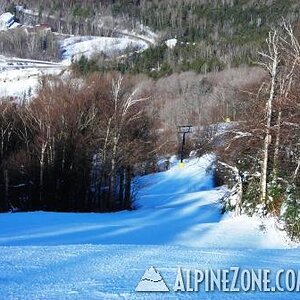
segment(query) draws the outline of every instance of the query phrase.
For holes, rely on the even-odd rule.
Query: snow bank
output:
[[[284,232],[279,230],[276,226],[276,223],[274,219],[261,219],[257,217],[250,217],[243,215],[238,217],[228,214],[220,221],[218,225],[210,228],[203,238],[206,247],[215,248],[220,248],[220,241],[222,241],[221,246],[223,248],[244,248],[275,249],[284,249],[292,247],[287,236]]]

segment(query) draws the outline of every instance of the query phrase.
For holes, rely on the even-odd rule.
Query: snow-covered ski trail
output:
[[[137,210],[103,214],[91,213],[57,213],[41,212],[0,214],[0,299],[156,299],[295,299],[294,293],[209,293],[176,293],[172,292],[177,267],[187,268],[210,269],[229,268],[236,265],[242,268],[270,268],[273,272],[282,268],[290,268],[299,269],[300,265],[298,258],[300,253],[298,249],[283,249],[289,247],[282,234],[273,227],[267,231],[261,231],[261,219],[243,217],[233,218],[221,215],[219,199],[226,192],[226,188],[214,188],[213,175],[206,171],[211,164],[211,156],[187,160],[185,168],[179,168],[176,162],[168,171],[137,178],[135,184],[139,189],[136,202]],[[153,265],[162,275],[171,292],[162,294],[134,292],[145,271]]]

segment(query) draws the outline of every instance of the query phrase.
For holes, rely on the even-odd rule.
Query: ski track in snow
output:
[[[223,188],[213,188],[213,177],[205,172],[211,161],[210,155],[197,159],[191,159],[182,170],[176,164],[168,171],[137,178],[135,183],[140,189],[137,199],[137,210],[103,214],[46,213],[46,212],[0,214],[0,299],[201,299],[295,299],[295,293],[203,293],[186,293],[182,294],[170,293],[135,293],[135,288],[145,271],[151,266],[156,266],[171,290],[175,279],[177,267],[204,269],[216,269],[237,266],[241,268],[268,268],[274,271],[283,268],[300,269],[299,249],[290,249],[283,234],[277,231],[270,220],[266,221],[269,229],[263,233],[260,229],[262,220],[243,216],[235,218],[220,215],[218,200],[227,190]]]

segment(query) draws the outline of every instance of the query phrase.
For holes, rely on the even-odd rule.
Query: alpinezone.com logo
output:
[[[197,292],[201,291],[208,292],[220,291],[225,292],[247,292],[251,291],[256,292],[300,292],[300,270],[286,269],[288,270],[281,269],[272,274],[271,270],[267,269],[242,269],[238,267],[232,267],[228,269],[209,270],[185,269],[178,266],[176,273],[174,271],[174,278],[173,282],[169,282],[169,287],[160,272],[152,266],[148,269],[147,269],[135,289],[136,292],[167,292],[171,291],[176,292]]]

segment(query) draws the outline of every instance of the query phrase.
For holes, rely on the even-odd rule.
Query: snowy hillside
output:
[[[34,96],[40,79],[42,75],[58,75],[66,70],[70,65],[72,60],[77,60],[83,55],[89,58],[96,54],[103,54],[110,58],[114,56],[115,57],[134,52],[143,51],[149,47],[150,42],[149,42],[141,37],[130,36],[128,33],[124,33],[124,37],[103,37],[81,36],[73,36],[63,39],[60,45],[60,51],[62,54],[62,61],[59,63],[44,61],[40,61],[18,58],[9,58],[4,56],[0,56],[0,97],[5,97],[10,96],[24,98]]]
[[[300,254],[298,250],[285,250],[288,246],[283,235],[274,228],[262,233],[260,229],[262,224],[260,220],[244,217],[235,218],[223,217],[220,213],[218,199],[227,191],[223,188],[213,188],[213,177],[205,171],[210,166],[212,157],[206,156],[199,159],[191,159],[183,169],[176,164],[168,171],[137,178],[136,183],[141,188],[136,201],[137,210],[103,214],[48,213],[44,212],[24,213],[8,213],[0,215],[0,288],[3,299],[63,299],[157,299],[156,295],[136,294],[134,290],[144,271],[152,265],[156,266],[165,276],[166,281],[171,281],[177,266],[187,267],[218,268],[236,265],[255,268],[264,267],[276,268],[282,266],[279,261],[289,266],[299,266],[294,257]],[[197,294],[188,294],[183,299],[197,299]],[[171,297],[162,299],[181,299],[177,294],[167,294]],[[223,294],[222,299],[232,299],[229,294]],[[246,295],[245,299],[253,299],[251,293]],[[219,299],[219,295],[215,293],[211,299]],[[267,294],[264,299],[274,299]],[[235,294],[237,298],[246,294]]]
[[[93,54],[102,53],[109,57],[121,55],[127,50],[130,52],[135,51],[140,51],[144,50],[148,47],[148,43],[142,40],[139,40],[127,37],[118,38],[112,37],[100,37],[78,36],[75,36],[64,39],[61,44],[61,50],[63,54],[63,58],[66,62],[70,62],[72,58],[73,59],[77,60],[83,55],[90,58]]]
[[[58,75],[64,72],[70,65],[72,61],[77,60],[83,55],[89,58],[100,53],[109,59],[119,57],[137,52],[143,51],[153,44],[154,44],[157,37],[148,27],[142,27],[140,33],[124,30],[115,30],[117,37],[95,36],[66,35],[55,32],[55,36],[59,39],[57,52],[61,54],[61,60],[58,64],[48,61],[40,61],[18,58],[7,57],[0,55],[0,97],[10,97],[29,98],[35,94],[41,76],[50,74],[53,75]],[[15,21],[15,16],[8,12],[0,15],[0,30],[5,30],[12,29],[21,25]],[[36,15],[36,11],[26,10],[21,6],[17,6],[17,10],[30,15]],[[33,30],[33,26],[22,25],[23,28]],[[38,24],[35,28],[39,28]]]
[[[13,96],[11,97],[29,98],[35,95],[41,76],[46,75],[59,75],[65,67],[61,64],[48,62],[41,62],[32,60],[28,60],[16,58],[6,58],[2,56],[0,58],[0,97]]]

